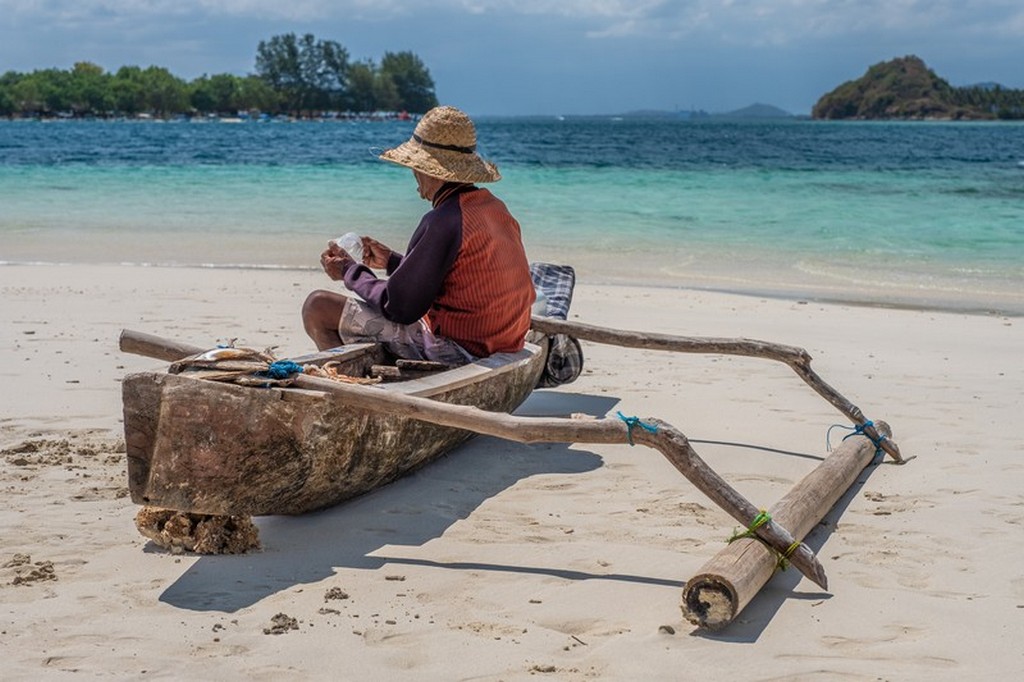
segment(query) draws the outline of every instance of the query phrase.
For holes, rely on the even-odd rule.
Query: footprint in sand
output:
[[[847,649],[859,651],[867,647],[882,645],[894,642],[906,642],[918,640],[927,635],[928,629],[893,623],[884,626],[881,632],[872,637],[850,637],[834,635],[826,635],[821,637],[822,643],[831,649],[847,650]]]
[[[933,537],[922,533],[902,532],[897,539],[880,535],[876,527],[851,523],[841,523],[836,530],[838,538],[849,550],[832,555],[834,560],[848,559],[855,566],[878,567],[870,570],[847,569],[849,577],[861,586],[872,588],[891,587],[894,581],[901,586],[912,589],[923,589],[929,587],[932,576],[929,567],[940,557],[945,561],[963,561],[951,555],[943,545]]]
[[[871,491],[867,491],[862,494],[867,500],[877,503],[876,507],[868,512],[873,515],[888,515],[918,509],[934,508],[935,503],[927,498],[919,496],[905,496],[897,494],[887,494]]]

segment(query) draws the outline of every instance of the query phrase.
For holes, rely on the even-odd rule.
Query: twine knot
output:
[[[736,530],[726,543],[731,543],[737,540],[745,538],[750,538],[759,541],[771,552],[777,556],[776,569],[785,571],[789,564],[789,559],[802,543],[798,539],[791,543],[784,552],[780,552],[770,545],[762,538],[755,533],[757,529],[771,521],[771,515],[765,510],[760,510],[745,531]]]
[[[278,380],[288,379],[291,375],[304,372],[302,365],[290,360],[279,360],[270,364],[267,369],[256,373],[258,376]]]
[[[651,433],[657,433],[657,428],[656,426],[644,423],[638,416],[626,417],[621,411],[617,411],[617,416],[627,424],[627,436],[629,444],[633,447],[634,443],[632,433],[634,427],[638,426]]]
[[[851,432],[843,437],[843,442],[847,439],[858,435],[862,435],[868,438],[876,447],[876,453],[882,449],[882,444],[886,439],[886,435],[878,433],[877,438],[866,433],[865,429],[875,426],[872,420],[868,420],[861,424],[855,425],[854,427],[850,427],[840,424],[834,424],[830,426],[826,434],[826,441],[827,451],[831,451],[830,435],[833,429],[838,428],[850,430]]]

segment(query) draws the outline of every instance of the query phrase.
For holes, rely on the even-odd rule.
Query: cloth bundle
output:
[[[545,298],[543,316],[566,320],[570,309],[575,282],[575,272],[571,266],[542,263],[531,263],[530,268],[534,286]],[[582,372],[584,360],[582,349],[577,339],[565,334],[548,335],[549,347],[544,370],[537,384],[538,388],[552,387],[575,381]]]

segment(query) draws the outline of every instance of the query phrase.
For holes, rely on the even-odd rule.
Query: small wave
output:
[[[321,269],[317,266],[253,263],[196,263],[129,261],[113,262],[74,262],[52,261],[22,261],[0,260],[0,267],[9,266],[33,266],[68,267],[79,266],[88,267],[99,266],[188,269],[241,270],[292,271],[315,271]]]
[[[132,267],[177,268],[219,269],[228,270],[264,270],[297,271],[313,271],[320,268],[311,266],[256,263],[189,263],[167,262],[137,262],[123,261],[116,264],[119,266]]]
[[[0,267],[5,266],[67,266],[72,263],[64,262],[30,261],[14,261],[2,260],[0,263]]]

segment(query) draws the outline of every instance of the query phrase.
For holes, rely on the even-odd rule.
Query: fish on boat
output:
[[[374,412],[335,400],[329,393],[280,385],[257,387],[204,379],[202,371],[171,373],[149,371],[126,375],[122,389],[129,487],[133,503],[198,514],[227,515],[299,514],[325,508],[378,488],[450,451],[473,435],[470,431],[428,423],[399,413]],[[547,338],[538,338],[517,353],[499,353],[464,366],[437,371],[396,371],[400,380],[381,381],[372,388],[494,411],[512,412],[538,384],[545,367]],[[378,344],[354,344],[291,360],[301,365],[330,366],[332,372],[358,378],[386,362],[385,352]],[[163,357],[171,361],[204,350],[180,345]]]

